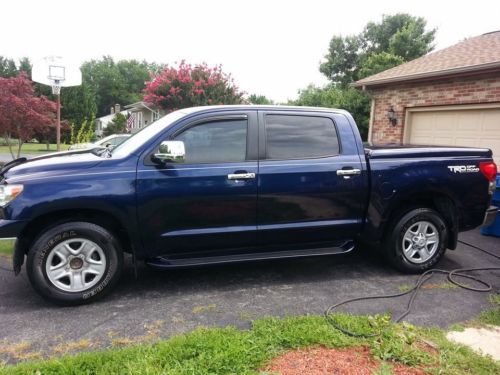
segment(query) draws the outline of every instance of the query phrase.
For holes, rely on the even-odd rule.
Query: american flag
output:
[[[134,113],[130,113],[127,120],[127,131],[131,131],[133,127],[135,122],[136,114]]]

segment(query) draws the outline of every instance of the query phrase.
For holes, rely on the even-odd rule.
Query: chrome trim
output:
[[[257,176],[256,175],[255,173],[237,173],[235,174],[228,174],[228,176],[227,176],[229,180],[236,180],[249,179],[253,179]]]
[[[495,206],[491,206],[486,210],[482,226],[484,227],[488,227],[492,225],[495,221],[497,215],[500,215],[500,208],[499,208]]]
[[[337,170],[336,174],[339,176],[350,176],[359,175],[361,174],[361,170],[359,169],[339,169],[341,170]]]

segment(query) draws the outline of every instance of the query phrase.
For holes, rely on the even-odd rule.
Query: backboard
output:
[[[76,64],[69,63],[59,56],[49,56],[35,62],[32,69],[32,80],[36,82],[54,87],[54,86],[65,87],[81,85],[82,78],[80,70]]]

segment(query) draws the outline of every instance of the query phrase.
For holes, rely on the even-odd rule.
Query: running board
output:
[[[190,258],[170,258],[167,256],[160,256],[146,260],[146,264],[152,267],[164,269],[209,265],[255,261],[260,261],[276,259],[307,257],[341,254],[345,254],[351,252],[355,247],[353,241],[347,241],[341,245],[336,247],[297,250],[281,251],[276,251],[253,253],[239,254],[233,255]]]

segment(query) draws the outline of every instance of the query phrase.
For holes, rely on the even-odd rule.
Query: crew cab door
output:
[[[321,245],[330,242],[353,239],[360,230],[368,193],[368,178],[364,164],[364,159],[360,158],[355,136],[349,122],[345,116],[319,112],[261,111],[259,115],[259,155],[258,226],[261,245]]]
[[[185,152],[185,160],[179,163],[154,164],[147,155],[138,169],[137,186],[138,216],[142,239],[148,255],[184,255],[217,251],[233,250],[255,245],[256,219],[257,177],[258,168],[257,157],[257,111],[244,111],[212,115],[200,115],[196,118],[188,121],[172,134],[158,142],[153,151],[158,149],[161,141],[172,140],[184,142]]]

